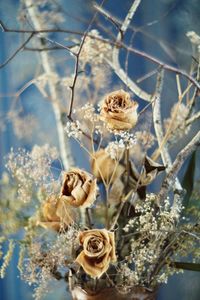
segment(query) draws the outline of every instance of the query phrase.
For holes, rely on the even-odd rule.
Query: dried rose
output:
[[[96,179],[92,179],[92,176],[88,173],[82,170],[77,168],[73,168],[68,172],[65,173],[61,191],[61,199],[63,199],[69,204],[72,206],[86,208],[91,206],[95,200],[96,198],[97,188]]]
[[[129,130],[135,126],[137,122],[138,117],[137,113],[137,109],[138,105],[137,102],[131,101],[129,93],[126,92],[122,90],[118,90],[107,95],[104,100],[103,104],[101,108],[101,117],[103,121],[107,124],[110,129],[115,130]]]
[[[96,152],[93,154],[93,158],[91,162],[91,165],[92,171],[95,177],[99,180],[105,180],[107,183],[111,181],[112,182],[117,178],[118,178],[122,175],[125,170],[125,168],[116,160],[111,158],[109,154],[103,149],[100,149],[100,150]]]
[[[71,207],[70,206],[65,200],[60,198],[55,195],[51,195],[43,205],[42,208],[42,220],[39,221],[38,224],[45,228],[49,228],[58,231],[62,228],[65,228],[73,223],[75,218],[75,214]]]
[[[83,247],[83,249],[76,259],[76,262],[81,265],[85,272],[89,275],[94,278],[99,278],[102,274],[106,272],[109,267],[109,264],[116,261],[115,248],[115,244],[114,233],[110,232],[105,229],[95,229],[91,230],[84,231],[80,233],[79,238],[80,243]]]

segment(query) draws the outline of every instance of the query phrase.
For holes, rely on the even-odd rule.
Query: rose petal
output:
[[[85,255],[83,251],[82,251],[76,259],[75,263],[76,262],[79,263],[87,274],[94,278],[98,278],[105,272],[103,271],[102,273],[102,269],[94,265],[94,261],[86,256]]]
[[[82,205],[83,208],[86,208],[91,206],[94,202],[96,198],[97,188],[96,180],[97,179],[93,180],[91,184],[89,193],[85,201]]]

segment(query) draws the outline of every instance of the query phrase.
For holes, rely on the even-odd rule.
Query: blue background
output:
[[[134,40],[134,46],[147,52],[169,63],[187,70],[190,64],[191,58],[191,47],[185,35],[187,31],[193,30],[200,34],[200,0],[181,0],[177,1],[163,0],[143,0],[141,5],[138,10],[134,20],[134,25],[142,26],[149,22],[160,19],[159,23],[149,26],[144,26],[144,31],[154,37],[154,39],[149,38],[143,34],[138,34]],[[53,121],[54,116],[50,108],[46,106],[46,103],[40,100],[40,95],[34,87],[30,87],[23,95],[21,99],[25,113],[33,112],[41,121],[40,125],[43,130],[43,135],[39,136],[39,132],[34,132],[29,142],[19,140],[14,136],[12,125],[3,119],[9,110],[12,101],[12,97],[2,97],[2,95],[16,92],[27,82],[32,79],[35,73],[35,66],[39,67],[35,54],[25,52],[25,53],[20,52],[6,68],[0,69],[0,118],[4,120],[6,126],[4,131],[0,131],[0,172],[3,173],[5,160],[3,158],[9,151],[12,146],[16,150],[19,146],[30,149],[35,142],[42,145],[44,136],[46,136],[49,143],[53,145],[57,145],[57,139]],[[193,272],[185,272],[184,274],[176,275],[169,278],[168,284],[161,287],[159,293],[158,300],[176,300],[180,299],[185,300],[199,300],[200,290],[200,278],[198,274]],[[18,249],[16,248],[12,261],[7,271],[5,279],[0,281],[0,300],[27,300],[32,299],[31,295],[32,291],[30,287],[19,279],[19,275],[16,267],[17,263],[17,259]],[[92,15],[90,8],[91,1],[71,0],[59,1],[68,14],[66,21],[62,27],[80,30],[84,30],[84,25],[69,16],[71,15],[81,17],[88,21]],[[7,26],[11,28],[17,28],[17,13],[19,6],[19,1],[9,0],[0,0],[0,17]],[[20,43],[20,39],[18,34],[0,32],[0,63],[4,62]],[[129,72],[130,76],[137,78],[143,75],[152,69],[152,65],[136,56],[131,56],[129,64]],[[132,1],[111,0],[106,2],[106,8],[115,16],[123,18],[128,10]],[[163,117],[173,102],[175,96],[173,91],[176,89],[172,75],[167,74],[168,86],[168,90],[164,90],[165,100],[162,104]],[[70,299],[68,294],[66,298],[65,286],[62,282],[57,282],[52,293],[45,298],[49,300],[53,299]],[[170,51],[170,57],[166,54],[156,41],[165,41]],[[152,93],[152,82],[147,80],[140,85],[148,91]],[[77,159],[78,164],[83,165],[83,160]],[[78,154],[78,150],[75,145],[74,151]],[[116,81],[116,76],[113,76],[113,80]],[[127,38],[131,37],[128,32]],[[56,36],[57,40],[62,37]],[[105,23],[107,27],[109,23]],[[181,144],[176,147],[181,147]]]

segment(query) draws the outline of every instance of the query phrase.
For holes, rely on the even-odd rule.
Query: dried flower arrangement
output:
[[[120,28],[115,44],[103,38],[97,30],[91,30],[92,23],[83,35],[79,44],[70,48],[56,44],[67,49],[75,58],[75,74],[61,78],[56,71],[48,52],[41,51],[41,57],[44,73],[30,83],[36,85],[42,95],[50,100],[55,114],[60,150],[59,154],[55,148],[48,145],[40,146],[35,145],[31,151],[21,149],[16,153],[12,149],[7,158],[7,173],[2,177],[1,185],[0,223],[1,227],[0,246],[9,239],[7,252],[4,256],[0,247],[0,254],[3,258],[0,274],[3,279],[16,245],[20,247],[18,267],[22,278],[35,287],[34,299],[41,299],[49,289],[49,284],[53,279],[66,281],[73,299],[156,299],[157,289],[161,283],[166,283],[169,276],[184,269],[200,270],[199,252],[200,229],[198,199],[199,201],[198,183],[188,182],[188,177],[194,176],[195,154],[200,142],[200,131],[194,132],[172,161],[170,150],[174,144],[189,133],[192,125],[200,116],[195,106],[199,93],[199,65],[191,68],[191,75],[162,63],[147,55],[145,55],[159,65],[155,90],[150,96],[131,80],[119,64],[119,48],[123,47],[130,52],[137,52],[134,48],[126,46],[122,39],[141,1],[134,0],[125,20],[121,24],[100,6],[95,5],[96,13],[100,13]],[[164,70],[175,72],[179,100],[172,106],[170,117],[162,121],[160,108],[164,81]],[[43,22],[39,22],[39,8],[44,4],[41,0],[34,4],[29,0],[25,0],[26,10],[34,28],[28,41],[35,35],[43,33],[44,19],[50,16],[43,13]],[[73,160],[73,156],[69,146],[69,139],[75,140],[87,155],[90,163],[90,171],[77,167]],[[125,87],[110,90],[109,82],[113,71],[125,82]],[[69,108],[62,107],[60,90],[68,87],[70,94]],[[192,154],[182,185],[177,176],[183,165],[184,160]],[[193,44],[199,60],[200,38],[193,32],[189,32],[188,36]],[[52,164],[60,159],[64,168],[57,179],[54,175]],[[11,112],[9,116],[15,125],[16,131],[21,133],[22,119],[18,120],[16,113]],[[9,237],[23,228],[24,235],[19,241]],[[140,109],[140,98],[149,102],[144,109]],[[185,90],[179,76],[185,76],[188,82]],[[183,263],[183,257],[187,258],[190,253],[192,260]],[[4,31],[11,31],[1,22]],[[89,64],[91,69],[90,75],[86,71]],[[54,15],[54,22],[60,15]],[[152,192],[152,185],[157,188]],[[188,206],[189,197],[192,205]],[[43,38],[50,41],[45,34]],[[24,131],[29,135],[29,130]]]

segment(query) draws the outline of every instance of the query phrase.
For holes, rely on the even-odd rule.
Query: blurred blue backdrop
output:
[[[134,40],[134,46],[151,54],[169,63],[185,69],[189,67],[191,59],[191,47],[186,37],[186,31],[193,30],[200,34],[200,0],[143,0],[134,19],[134,25],[139,26],[144,29],[145,34],[140,33]],[[13,99],[2,95],[14,93],[20,89],[24,84],[33,78],[37,61],[34,54],[26,52],[21,52],[4,68],[0,70],[0,117],[6,127],[0,131],[0,173],[2,174],[5,162],[4,157],[9,151],[12,146],[16,150],[19,146],[30,149],[35,142],[42,145],[42,138],[36,131],[28,142],[16,139],[13,130],[12,125],[4,119],[10,108],[11,103]],[[172,276],[169,280],[167,285],[164,285],[160,288],[158,298],[160,300],[189,300],[200,300],[200,278],[198,274],[193,272],[188,271],[183,274]],[[54,117],[50,108],[46,106],[46,103],[38,99],[40,95],[34,87],[30,87],[22,96],[23,108],[26,113],[33,112],[38,116],[41,121],[41,128],[43,128],[43,136],[48,136],[48,142],[53,145],[57,145],[57,141],[56,132],[52,125]],[[32,299],[32,288],[19,279],[18,269],[16,268],[17,262],[18,249],[16,247],[14,256],[8,269],[4,280],[0,280],[0,300],[27,300]],[[63,8],[66,20],[62,27],[73,29],[83,30],[84,26],[78,19],[90,20],[92,13],[90,6],[93,2],[89,0],[64,0],[59,2]],[[17,16],[19,7],[19,1],[15,0],[0,0],[0,20],[1,18],[8,28],[18,28]],[[14,50],[21,42],[18,34],[0,32],[0,63],[4,62]],[[133,1],[127,0],[107,0],[105,6],[113,15],[122,19],[125,15]],[[137,78],[148,72],[151,68],[150,64],[135,56],[130,58],[129,65],[129,72],[130,76]],[[163,92],[166,99],[163,104],[163,115],[166,112],[173,102],[175,86],[174,82],[170,74],[168,74],[168,84],[169,90]],[[70,299],[70,295],[66,296],[65,285],[61,282],[57,282],[53,292],[44,298],[48,300],[59,299]],[[151,93],[152,91],[151,82],[147,80],[140,85]],[[78,160],[79,165],[83,164],[80,158]],[[49,136],[49,127],[51,133]]]

